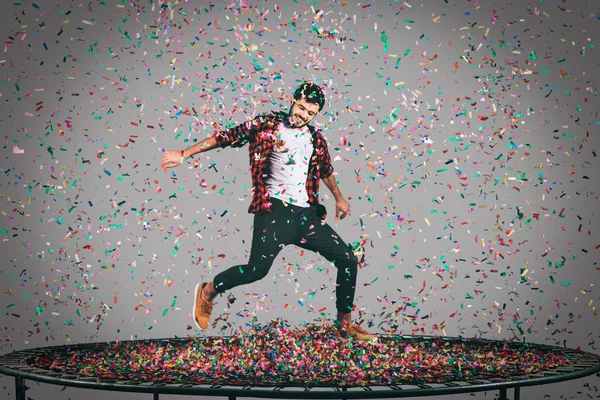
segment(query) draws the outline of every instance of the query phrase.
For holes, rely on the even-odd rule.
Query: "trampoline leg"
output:
[[[520,387],[515,387],[514,390],[514,400],[520,400]]]
[[[153,400],[159,400],[159,393],[153,393]]]
[[[26,389],[24,378],[22,377],[17,376],[15,378],[16,396],[16,400],[25,400],[26,396],[25,395],[27,388]]]
[[[342,391],[345,392],[347,392],[347,388],[346,387],[342,387]],[[346,400],[348,399],[344,397],[340,400]]]
[[[229,396],[228,399],[231,400],[236,400],[236,396]]]
[[[505,388],[501,388],[500,391],[499,396],[499,400],[508,400],[507,395],[507,389]]]

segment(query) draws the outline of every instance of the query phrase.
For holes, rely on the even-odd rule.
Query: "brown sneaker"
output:
[[[206,282],[202,282],[197,284],[195,290],[195,295],[193,309],[193,314],[196,325],[199,329],[203,331],[207,329],[210,321],[210,317],[212,310],[212,302],[207,300],[202,293],[203,288],[208,284]]]
[[[359,325],[352,324],[347,331],[350,336],[355,339],[362,340],[373,340],[375,339],[375,335],[370,334],[363,328]]]

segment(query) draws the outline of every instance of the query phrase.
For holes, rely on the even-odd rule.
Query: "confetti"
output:
[[[253,216],[246,213],[255,187],[249,169],[247,148],[221,149],[195,156],[175,168],[162,167],[159,160],[167,149],[186,149],[214,134],[267,112],[288,109],[292,90],[305,79],[319,84],[326,93],[326,105],[313,122],[326,138],[339,185],[354,211],[348,219],[327,221],[359,260],[354,313],[369,331],[421,335],[497,336],[519,342],[539,342],[598,350],[597,306],[600,266],[598,176],[599,167],[596,63],[598,13],[594,2],[498,2],[389,2],[193,2],[189,1],[87,2],[76,5],[61,0],[55,2],[7,1],[0,94],[5,153],[0,168],[0,238],[4,247],[4,343],[7,350],[68,341],[95,341],[105,337],[128,339],[145,336],[182,337],[191,323],[192,287],[230,267],[246,264],[249,257]],[[292,245],[281,252],[265,279],[225,292],[214,309],[214,333],[223,336],[278,313],[297,325],[334,314],[336,267],[323,255]],[[337,201],[323,186],[318,199],[330,212]],[[469,359],[458,361],[451,373],[469,371]],[[405,356],[424,354],[420,345],[412,342]],[[335,361],[341,369],[349,366],[342,356]],[[582,390],[569,386],[564,395]],[[357,371],[356,379],[371,379]]]
[[[83,347],[69,346],[43,350],[28,358],[28,364],[32,367],[85,377],[167,384],[254,385],[347,386],[423,384],[511,377],[532,374],[559,367],[568,367],[577,361],[577,356],[571,353],[550,352],[527,344],[503,342],[408,338],[399,336],[382,336],[375,342],[358,341],[342,336],[339,330],[328,324],[320,326],[309,324],[293,330],[285,320],[279,319],[264,325],[253,325],[249,331],[226,337],[193,338],[173,340],[153,340],[100,343]]]

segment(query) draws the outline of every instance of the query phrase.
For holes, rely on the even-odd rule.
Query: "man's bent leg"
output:
[[[315,209],[311,208],[302,219],[300,234],[296,239],[295,244],[299,246],[322,254],[328,261],[333,262],[337,269],[337,278],[336,301],[338,328],[353,338],[361,340],[371,340],[376,337],[358,325],[352,324],[351,317],[355,292],[358,267],[358,260],[351,249],[328,224],[322,222],[316,214]]]
[[[263,278],[268,272],[279,252],[294,236],[294,232],[284,216],[273,213],[262,212],[254,215],[254,226],[249,263],[232,267],[217,275],[211,283],[200,283],[196,286],[193,313],[196,324],[201,330],[207,329],[209,324],[212,311],[212,302],[216,295],[237,286],[250,283]]]
[[[215,276],[213,282],[216,293],[221,293],[243,284],[248,284],[261,279],[267,275],[276,257],[285,245],[290,244],[295,235],[295,229],[284,214],[261,212],[254,215],[254,226],[250,256],[248,264],[235,266],[228,269]]]

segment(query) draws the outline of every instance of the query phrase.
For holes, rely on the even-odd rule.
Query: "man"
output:
[[[321,178],[336,199],[336,218],[343,218],[350,213],[349,203],[343,197],[336,183],[326,142],[321,134],[310,123],[324,107],[325,99],[320,86],[305,81],[295,92],[289,113],[277,112],[253,119],[226,131],[222,131],[183,151],[166,151],[162,158],[163,168],[175,167],[194,154],[210,150],[216,147],[241,147],[248,143],[253,190],[253,198],[248,211],[255,214],[250,257],[248,264],[231,267],[215,276],[212,282],[201,282],[196,286],[193,313],[198,329],[205,330],[209,325],[213,299],[219,294],[243,284],[248,284],[265,277],[278,254],[285,245],[291,244],[320,253],[337,267],[336,290],[337,326],[346,334],[358,339],[373,339],[361,326],[350,323],[357,275],[358,260],[352,251],[325,221],[325,208],[319,204],[319,182]]]

